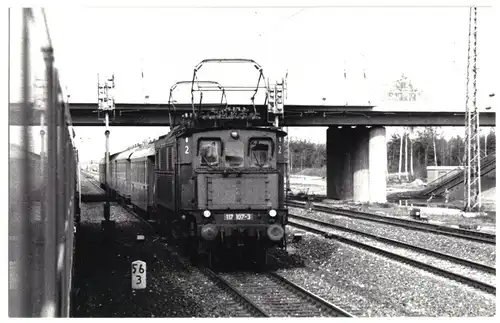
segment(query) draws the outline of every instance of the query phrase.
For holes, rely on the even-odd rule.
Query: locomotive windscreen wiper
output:
[[[214,168],[212,164],[207,160],[206,156],[202,155],[202,160],[206,163],[208,167],[212,169]]]
[[[256,152],[254,149],[253,153],[253,157],[254,155],[257,165],[261,168],[263,168],[263,164],[260,164],[260,163],[257,157]]]

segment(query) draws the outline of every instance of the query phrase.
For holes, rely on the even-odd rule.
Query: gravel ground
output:
[[[446,316],[450,317],[469,316],[495,316],[495,296],[434,275],[424,271],[332,240],[328,240],[313,234],[306,234],[301,242],[292,244],[293,253],[292,257],[297,263],[304,262],[308,268],[283,269],[278,271],[289,279],[357,316],[426,316],[433,317]]]
[[[357,241],[404,256],[411,259],[415,260],[446,270],[490,284],[496,285],[496,278],[494,274],[485,273],[483,271],[466,266],[457,264],[451,261],[445,260],[401,247],[398,247],[388,243],[381,242],[375,239],[351,233],[346,232],[321,225],[315,224],[309,222],[296,219],[293,219],[290,225],[294,222],[323,230],[350,239]]]
[[[396,240],[448,254],[478,262],[486,264],[491,266],[495,266],[496,258],[496,246],[484,244],[472,241],[431,233],[419,231],[415,231],[399,227],[380,224],[368,221],[369,220],[352,219],[348,217],[330,214],[322,212],[314,211],[308,213],[305,209],[290,207],[289,209],[290,213],[307,216],[317,219],[356,229],[365,232]]]
[[[195,268],[184,264],[166,250],[165,246],[146,225],[130,215],[120,207],[112,204],[111,209],[111,219],[116,221],[114,241],[104,240],[100,225],[103,207],[102,203],[82,204],[82,221],[77,233],[76,262],[74,286],[76,291],[74,316],[79,317],[220,317],[244,314],[245,312],[230,296],[220,289]],[[143,290],[131,290],[130,263],[139,259],[147,263],[147,288]],[[136,241],[136,234],[146,234],[145,242]]]

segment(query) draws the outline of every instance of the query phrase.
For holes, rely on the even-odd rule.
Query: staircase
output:
[[[424,188],[420,190],[393,193],[387,196],[389,200],[398,199],[426,199],[433,194],[436,196],[442,195],[446,189],[451,190],[459,185],[463,185],[464,181],[464,171],[463,167],[456,167],[458,168],[449,172],[431,182]],[[496,154],[491,154],[481,159],[481,176],[484,176],[492,171],[496,170]]]

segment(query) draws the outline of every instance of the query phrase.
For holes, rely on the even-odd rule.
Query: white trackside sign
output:
[[[132,262],[132,289],[145,289],[146,287],[146,264],[145,262],[140,260],[135,260],[137,261]]]

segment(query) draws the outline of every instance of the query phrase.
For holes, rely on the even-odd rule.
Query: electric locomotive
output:
[[[238,128],[222,126],[214,129],[178,128],[155,143],[157,165],[156,172],[156,218],[169,232],[174,239],[185,239],[191,253],[207,252],[212,253],[217,251],[219,247],[250,247],[263,250],[276,245],[285,248],[284,227],[287,220],[287,211],[284,206],[283,185],[285,162],[282,144],[285,133],[276,128]]]
[[[268,122],[269,114],[267,102],[269,90],[265,84],[262,69],[254,60],[225,59],[221,60],[204,60],[195,68],[193,81],[175,83],[170,90],[169,109],[171,131],[140,152],[141,163],[135,162],[133,150],[112,155],[110,169],[118,169],[120,161],[115,158],[128,160],[130,175],[120,172],[111,172],[110,184],[119,182],[114,176],[120,174],[121,182],[128,180],[130,184],[114,185],[129,196],[142,195],[145,202],[138,205],[132,197],[133,205],[147,211],[168,239],[181,243],[194,259],[203,254],[211,256],[230,250],[248,250],[265,262],[267,250],[272,247],[286,248],[285,229],[288,213],[284,203],[284,180],[287,165],[283,146],[286,133],[276,126]],[[224,86],[214,81],[198,81],[197,73],[204,63],[251,63],[259,72],[258,84],[250,88]],[[191,103],[189,111],[178,118],[180,108],[172,95],[179,85],[191,85]],[[251,104],[228,105],[227,92],[233,91],[252,91]],[[217,92],[221,100],[216,103],[203,103],[203,94]],[[266,89],[264,105],[256,106],[254,100],[260,89]],[[136,188],[132,188],[132,178],[135,178]],[[140,179],[145,185],[137,185]],[[265,86],[258,86],[262,80]]]

